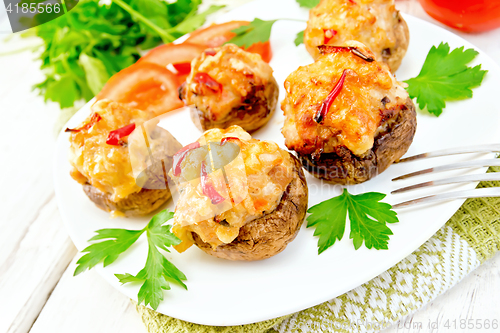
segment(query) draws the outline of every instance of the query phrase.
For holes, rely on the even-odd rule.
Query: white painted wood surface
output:
[[[72,277],[76,251],[65,231],[55,203],[52,182],[52,156],[55,137],[53,129],[59,112],[55,104],[45,104],[42,98],[31,92],[31,86],[43,78],[30,51],[13,55],[0,57],[0,111],[3,121],[0,133],[0,185],[3,190],[0,194],[0,206],[2,214],[0,221],[0,333],[47,333],[69,332],[76,333],[103,332],[110,333],[146,332],[131,302],[108,284],[94,272],[89,272],[77,277]],[[480,329],[465,330],[457,329],[447,329],[442,326],[446,320],[475,319],[500,319],[500,255],[497,255],[463,280],[455,287],[399,324],[387,329],[384,333],[405,332],[488,332],[494,330]],[[474,35],[458,34],[479,47],[500,64],[500,28],[492,32]],[[439,25],[424,12],[416,0],[397,1],[397,6],[400,10]],[[25,47],[24,41],[0,42],[0,54],[10,49]],[[430,330],[427,325],[437,320],[441,323],[440,330]],[[417,323],[422,323],[421,330]]]

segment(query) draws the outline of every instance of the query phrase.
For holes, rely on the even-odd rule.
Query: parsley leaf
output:
[[[170,287],[163,274],[162,258],[166,260],[160,252],[155,247],[150,244],[149,249],[148,256],[145,267],[134,277],[129,274],[126,275],[126,282],[122,279],[122,275],[116,274],[117,278],[123,283],[134,281],[143,282],[138,294],[138,302],[140,305],[143,301],[146,306],[150,304],[153,309],[157,309],[160,303],[163,299],[163,290],[169,290]]]
[[[73,105],[74,100],[78,99],[79,92],[77,86],[70,75],[61,75],[57,80],[53,78],[49,78],[38,86],[45,91],[45,101],[50,100],[54,101],[59,103],[62,108],[69,107]]]
[[[472,98],[472,88],[480,85],[487,71],[481,69],[481,64],[472,68],[465,66],[477,56],[478,52],[472,49],[464,50],[464,47],[456,48],[450,52],[450,46],[446,43],[442,43],[436,48],[434,45],[430,50],[426,58],[423,66],[418,76],[405,81],[408,85],[407,90],[411,98],[416,98],[420,109],[424,109],[426,106],[429,113],[439,116],[446,105],[445,100],[455,99]]]
[[[162,3],[156,0],[134,0],[132,1],[128,1],[132,8],[146,17],[150,21],[160,28],[165,29],[172,28],[168,18],[168,8]],[[154,33],[154,30],[151,31]]]
[[[167,3],[168,13],[169,13],[168,18],[172,26],[175,26],[183,21],[185,18],[194,13],[196,13],[202,1],[200,0],[178,0],[172,3]],[[142,0],[137,0],[140,1]]]
[[[345,188],[341,195],[322,202],[308,209],[309,216],[307,218],[307,227],[315,227],[314,236],[319,236],[318,245],[318,254],[320,254],[331,246],[338,240],[340,241],[344,235],[347,213],[349,214],[350,226],[351,231],[350,236],[356,250],[364,243],[367,248],[384,249],[388,248],[389,235],[393,235],[391,231],[385,224],[398,222],[397,213],[393,211],[391,205],[380,201],[386,196],[382,193],[370,192],[358,195],[351,195]]]
[[[270,37],[271,31],[273,24],[278,20],[272,20],[266,21],[256,18],[248,25],[243,25],[231,31],[237,34],[227,43],[233,43],[240,47],[248,47],[254,44],[259,42],[263,43],[268,41]]]
[[[347,205],[343,199],[344,193],[342,196],[330,199],[308,209],[309,216],[307,218],[307,227],[316,227],[314,234],[314,236],[320,236],[318,242],[318,254],[323,252],[335,243],[337,239],[340,241],[344,235],[347,211]]]
[[[77,267],[74,273],[75,276],[83,272],[87,269],[91,269],[99,263],[104,260],[103,266],[106,266],[114,262],[120,254],[124,252],[141,236],[145,229],[139,230],[113,229],[103,229],[95,231],[98,234],[88,241],[93,241],[107,239],[107,240],[97,243],[92,244],[84,249],[81,253],[87,253],[77,261]]]
[[[208,9],[201,13],[195,13],[187,18],[182,22],[175,27],[175,32],[179,34],[179,36],[189,33],[197,29],[203,25],[205,21],[207,16],[215,12],[224,7],[225,6],[219,6],[212,5]]]
[[[304,36],[304,31],[302,31],[298,33],[296,39],[294,41],[295,45],[297,46],[301,44],[303,44]]]
[[[157,309],[160,302],[164,299],[163,290],[170,290],[169,282],[176,282],[186,289],[188,289],[184,283],[186,276],[176,267],[165,258],[159,249],[169,252],[167,248],[173,245],[177,245],[181,242],[171,231],[171,225],[162,225],[173,217],[173,213],[166,210],[164,210],[153,217],[145,228],[140,230],[112,229],[102,229],[95,232],[98,234],[88,241],[93,241],[104,240],[104,241],[90,245],[81,252],[87,253],[78,260],[76,269],[74,274],[75,276],[95,266],[100,262],[104,260],[103,266],[106,266],[112,263],[136,241],[146,231],[148,242],[148,255],[145,266],[137,275],[125,274],[115,274],[121,283],[141,282],[142,284],[138,294],[138,300],[139,304],[151,305],[152,309]]]
[[[164,210],[153,217],[146,228],[147,228],[147,232],[148,240],[157,247],[158,247],[168,252],[170,251],[166,248],[169,246],[176,245],[180,244],[180,240],[171,232],[171,225],[161,225],[169,220],[173,218],[174,213]]]
[[[110,77],[106,68],[103,62],[97,58],[91,57],[84,53],[82,53],[79,58],[79,63],[83,68],[85,72],[85,77],[87,81],[88,85],[91,90],[93,94],[97,95],[103,87]]]
[[[302,7],[308,8],[310,9],[315,7],[319,4],[320,0],[296,0],[298,4]]]
[[[150,305],[155,311],[158,307],[160,302],[164,299],[163,290],[169,290],[171,289],[168,281],[175,281],[187,289],[186,285],[181,281],[186,279],[185,275],[172,264],[160,253],[155,245],[150,242],[149,243],[148,257],[144,268],[135,276],[128,274],[114,274],[122,283],[139,282],[143,282],[138,294],[138,302],[140,305],[143,301],[145,306]]]
[[[143,282],[138,295],[138,303],[146,305],[150,304],[153,309],[157,309],[160,302],[164,299],[163,290],[170,290],[170,286],[168,281],[173,281],[178,283],[186,289],[188,287],[181,281],[186,280],[185,275],[172,264],[159,252],[158,247],[168,252],[167,247],[180,244],[181,241],[170,231],[171,225],[161,226],[165,221],[170,220],[174,214],[165,210],[153,217],[146,228],[148,241],[148,257],[144,268],[135,276],[128,274],[116,274],[115,276],[119,279],[121,283],[138,282]]]

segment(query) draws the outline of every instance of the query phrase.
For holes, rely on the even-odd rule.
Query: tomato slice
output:
[[[112,76],[97,96],[97,100],[106,99],[127,104],[132,107],[151,112],[157,115],[182,107],[185,104],[179,99],[177,88],[179,84],[178,78],[170,71],[164,67],[152,63],[142,62],[133,65],[123,70]]]
[[[183,43],[181,44],[167,44],[156,47],[150,51],[139,60],[138,63],[144,63],[142,62],[153,63],[165,67],[171,63],[178,72],[179,81],[182,83],[190,72],[190,62],[205,50],[206,46],[188,43]]]
[[[144,62],[153,63],[162,66],[166,66],[170,64],[175,64],[191,62],[191,61],[205,50],[205,47],[202,45],[193,44],[189,43],[184,43],[180,44],[166,44],[158,46],[151,50],[145,55],[139,59],[138,63]]]
[[[250,21],[231,21],[225,23],[212,25],[206,28],[194,31],[186,41],[186,43],[197,44],[203,45],[209,48],[219,47],[234,37],[236,35],[231,31],[241,26],[250,24]],[[256,43],[247,48],[246,51],[260,54],[263,60],[269,63],[272,57],[272,53],[269,41],[262,43]]]
[[[261,42],[256,43],[247,48],[246,51],[260,54],[263,60],[267,63],[271,62],[272,56],[272,52],[271,48],[270,43],[269,41],[263,43]]]
[[[235,36],[235,33],[231,32],[233,30],[241,26],[250,24],[250,21],[231,21],[226,23],[218,24],[214,24],[206,28],[197,30],[191,33],[189,37],[185,42],[190,43],[204,45],[208,48],[213,48],[221,46]]]

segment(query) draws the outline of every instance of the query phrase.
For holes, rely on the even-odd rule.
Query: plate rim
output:
[[[371,280],[395,265],[417,249],[435,234],[448,220],[454,213],[453,213],[434,230],[425,233],[425,239],[417,247],[413,248],[403,255],[400,255],[397,261],[382,269],[377,269],[377,273],[360,283],[354,281],[345,291],[332,296],[331,295],[320,297],[321,301],[312,301],[304,304],[298,309],[291,311],[276,311],[272,312],[264,318],[260,317],[257,319],[253,318],[249,320],[223,323],[203,320],[201,321],[193,321],[193,318],[188,316],[167,314],[176,318],[187,321],[204,325],[208,325],[227,326],[248,324],[267,320],[275,318],[302,310],[322,303],[345,293]],[[438,29],[448,34],[454,35],[460,39],[473,46],[483,56],[491,60],[491,64],[496,67],[496,70],[500,72],[500,66],[483,51],[468,41],[448,30],[417,17],[408,14],[402,13],[405,20],[415,20],[419,24],[423,24],[434,29]],[[57,204],[59,207],[64,206],[61,199],[62,194],[58,194],[60,186],[57,171],[60,159],[60,151],[56,149],[53,160],[53,178]],[[65,209],[59,209],[66,229],[76,247],[81,251],[86,245],[82,244],[78,239],[79,237],[73,233],[73,229],[70,226],[70,216],[67,217]],[[105,272],[101,265],[95,266],[98,272],[105,280],[122,293],[133,299],[137,299],[136,295],[131,295],[131,290],[127,289],[128,293],[122,288],[120,288],[118,281],[111,281],[110,275]],[[65,140],[64,130],[61,130],[56,141],[56,147],[59,147],[60,141]],[[243,7],[250,6],[256,6],[255,4],[263,1],[254,1],[235,8],[239,10]],[[456,200],[456,208],[454,212],[460,208],[466,199],[461,200]],[[90,101],[75,114],[76,115],[94,101],[94,99]],[[65,125],[63,129],[69,124],[75,121],[73,116]],[[221,16],[221,18],[231,15],[231,11]]]

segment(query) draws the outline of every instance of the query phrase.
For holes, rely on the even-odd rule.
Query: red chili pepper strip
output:
[[[321,124],[329,110],[333,102],[339,94],[343,86],[347,70],[344,70],[340,78],[332,90],[328,95],[326,99],[323,102],[320,108],[314,117],[315,122],[319,124]]]
[[[213,205],[214,204],[215,205],[225,201],[225,198],[220,195],[217,191],[214,186],[209,180],[208,173],[206,169],[206,165],[205,161],[202,161],[201,168],[201,185],[203,194],[209,197]]]
[[[106,141],[107,144],[112,145],[116,145],[116,146],[120,145],[120,140],[125,137],[131,134],[134,130],[136,126],[135,123],[132,123],[116,130],[110,132]]]
[[[202,84],[211,90],[215,92],[221,91],[222,89],[222,85],[216,81],[206,73],[200,72],[195,74],[194,79],[198,83]]]
[[[185,62],[187,63],[182,63],[172,64],[175,69],[177,70],[177,74],[180,75],[186,75],[190,73],[191,71],[191,63],[189,62]]]
[[[322,55],[327,54],[344,52],[348,52],[350,51],[352,47],[344,46],[324,45],[320,45],[319,44],[318,49]]]
[[[211,49],[208,49],[204,51],[206,55],[210,56],[214,56],[216,53],[216,51]]]
[[[178,177],[181,173],[181,163],[186,156],[188,152],[192,150],[200,147],[200,143],[197,141],[187,145],[179,150],[173,157],[173,175]]]
[[[221,139],[220,146],[224,145],[227,142],[231,141],[235,141],[240,142],[240,139],[236,137],[223,137],[225,138]]]
[[[337,31],[332,29],[328,29],[324,30],[324,43],[327,44],[331,41],[330,40],[334,38],[337,33]]]
[[[66,128],[65,132],[79,132],[83,130],[87,130],[89,129],[96,123],[102,119],[100,115],[98,113],[94,113],[88,123],[79,128],[75,129]]]

